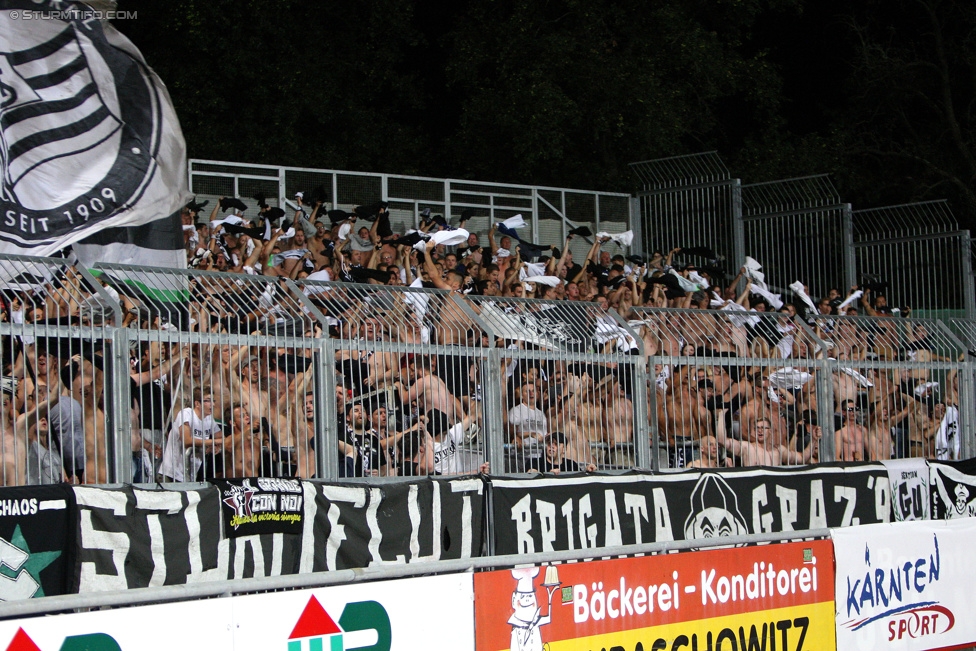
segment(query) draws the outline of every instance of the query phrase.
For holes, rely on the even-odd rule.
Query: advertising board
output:
[[[771,649],[790,651],[834,649],[833,557],[829,540],[715,550],[523,568],[475,574],[476,651],[570,651],[678,649]]]
[[[872,525],[831,531],[836,557],[837,646],[841,649],[918,651],[972,646],[976,641],[976,620],[970,617],[976,576],[976,557],[972,553],[972,542],[976,533],[976,519],[967,518],[947,521],[922,521]]]
[[[209,651],[368,651],[404,651],[421,647],[427,650],[474,651],[472,574],[468,573],[367,583],[315,589],[287,591],[14,620],[0,622],[0,648],[9,651],[172,651],[176,649],[205,649]]]

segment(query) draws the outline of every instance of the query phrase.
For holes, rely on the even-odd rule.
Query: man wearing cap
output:
[[[545,438],[545,452],[537,462],[538,472],[558,474],[562,472],[595,472],[597,468],[593,463],[582,464],[576,461],[569,459],[565,457],[567,440],[564,432],[554,432]]]

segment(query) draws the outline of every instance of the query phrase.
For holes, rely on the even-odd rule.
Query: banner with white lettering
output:
[[[541,566],[530,566],[474,574],[476,651],[536,651],[540,649],[637,650],[831,651],[834,647],[835,610],[832,548],[828,539],[796,543],[788,543]]]
[[[479,477],[375,484],[328,484],[306,481],[267,480],[262,486],[267,495],[278,495],[277,507],[294,516],[293,507],[300,503],[296,528],[255,534],[235,533],[221,514],[227,499],[215,485],[191,491],[80,487],[73,488],[78,507],[77,543],[74,583],[78,591],[116,590],[162,585],[176,585],[201,581],[284,575],[301,572],[364,567],[374,564],[474,557],[481,555],[484,483]],[[260,488],[259,480],[250,480],[249,486]],[[269,522],[284,526],[282,520]],[[297,485],[302,494],[292,492]]]
[[[921,458],[911,458],[883,461],[888,473],[894,517],[895,521],[929,520],[929,467],[927,461]]]
[[[976,555],[972,554],[972,542],[976,534],[976,520],[968,518],[948,521],[902,522],[832,530],[836,564],[836,636],[838,649],[919,651],[967,647],[976,643],[976,619],[971,617],[973,584],[976,579]]]
[[[527,479],[491,479],[490,500],[492,511],[492,553],[514,554],[741,535],[756,533],[814,529],[891,521],[891,511],[887,472],[881,464],[842,465],[826,464],[806,468],[756,469],[716,472],[687,472],[660,475],[636,474],[613,476],[559,477]]]
[[[407,563],[434,560],[467,558],[481,556],[484,482],[480,477],[452,479],[425,479],[408,482],[365,484],[332,484],[304,482],[306,493],[305,545],[314,552],[302,555],[300,572],[318,571],[365,567],[375,564],[392,562]],[[309,517],[308,509],[314,509],[314,518]]]
[[[0,579],[0,601],[10,601],[64,594],[70,589],[70,552],[74,535],[73,526],[74,511],[72,495],[65,485],[0,488]]]
[[[78,525],[76,559],[77,592],[102,591],[189,583],[204,577],[217,578],[218,546],[220,539],[218,490],[212,487],[186,491],[166,490],[142,490],[126,487],[111,489],[75,485],[73,489],[78,511]]]
[[[303,508],[304,498],[301,479],[260,478],[212,480],[220,495],[225,534],[229,537],[266,534],[302,534]]]
[[[976,513],[976,460],[972,459],[958,462],[934,462],[929,464],[930,512],[931,520],[943,520],[973,517]]]

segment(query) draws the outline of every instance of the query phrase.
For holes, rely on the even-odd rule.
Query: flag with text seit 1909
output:
[[[91,8],[81,3],[27,0],[0,0],[0,163],[0,252],[47,256],[73,244],[83,266],[99,262],[125,262],[172,267],[185,266],[179,212],[188,199],[185,142],[167,90],[132,43]]]

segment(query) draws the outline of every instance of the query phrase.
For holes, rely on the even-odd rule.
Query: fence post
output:
[[[740,179],[733,179],[731,188],[732,202],[733,234],[733,252],[735,259],[734,272],[737,272],[745,263],[746,252],[745,249],[745,237],[742,202],[742,188]]]
[[[850,287],[857,285],[856,260],[854,241],[852,211],[852,207],[850,203],[846,203],[842,211],[842,216],[844,259],[846,286],[841,290],[846,291],[846,287]]]
[[[647,396],[647,405],[646,424],[649,443],[648,447],[651,457],[649,467],[655,473],[660,472],[660,439],[657,414],[658,410],[657,403],[658,397],[657,392],[656,357],[647,358],[645,381],[645,392]]]
[[[976,319],[976,287],[974,287],[974,281],[972,263],[972,241],[969,229],[961,232],[960,241],[961,253],[960,251],[962,281],[963,285],[965,314],[967,319]]]
[[[639,469],[653,469],[653,461],[651,454],[649,427],[646,362],[634,363],[634,389],[632,398],[633,402],[635,425],[634,431],[635,467]]]
[[[338,415],[336,408],[335,371],[335,352],[332,339],[326,338],[319,340],[319,349],[313,352],[315,375],[314,387],[316,411],[315,446],[316,476],[326,481],[336,481],[338,477],[338,438],[342,433],[337,431]]]
[[[959,422],[957,432],[957,436],[961,437],[960,459],[970,459],[976,456],[976,445],[974,427],[976,423],[976,401],[973,393],[976,389],[974,379],[976,372],[976,360],[971,356],[967,354],[958,375],[959,381]]]
[[[504,446],[505,438],[504,425],[501,412],[505,405],[502,394],[500,379],[504,377],[500,352],[496,347],[488,348],[488,355],[481,358],[482,368],[481,376],[487,434],[484,440],[486,448],[486,456],[493,474],[504,474],[505,470]]]
[[[820,361],[819,370],[816,381],[817,400],[818,414],[817,412],[818,423],[822,432],[822,436],[820,448],[820,463],[836,461],[836,454],[834,434],[834,404],[832,374],[836,363],[826,359],[827,351],[823,351],[824,357]]]
[[[107,479],[109,483],[130,483],[132,479],[132,424],[130,416],[131,403],[130,378],[128,352],[128,334],[126,328],[114,327],[109,343],[111,353],[103,358],[104,367],[103,378],[107,385],[103,390],[105,398],[106,434],[108,469]]]
[[[628,202],[629,210],[628,221],[634,234],[633,242],[631,246],[631,253],[638,255],[643,255],[646,248],[644,240],[643,225],[640,209],[640,198],[635,196],[631,196]]]

